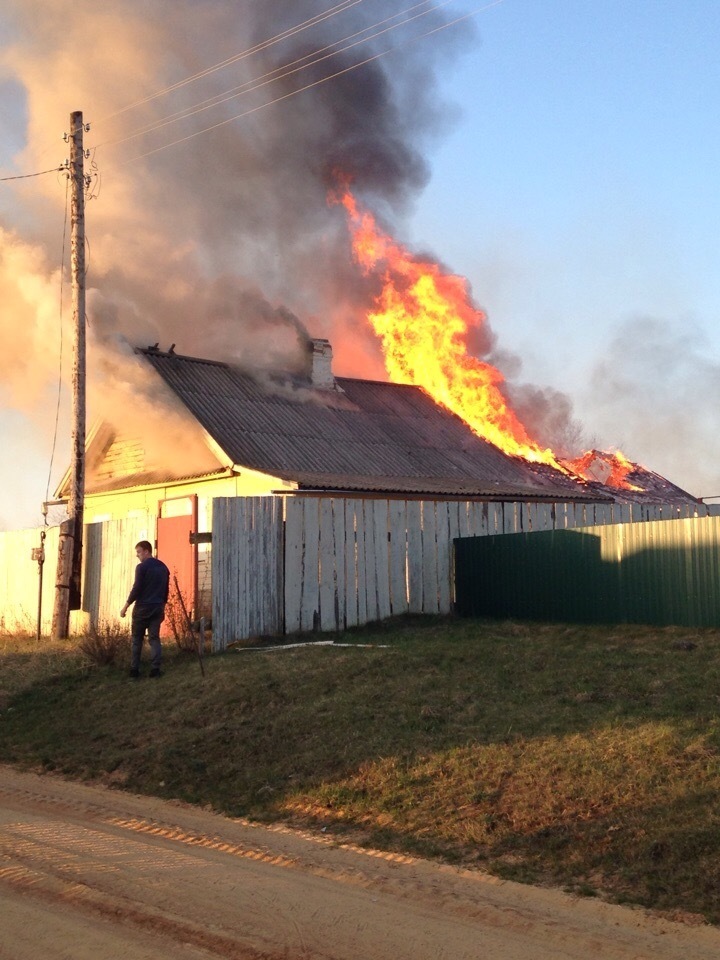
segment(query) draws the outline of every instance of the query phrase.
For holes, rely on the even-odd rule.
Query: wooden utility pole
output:
[[[70,486],[68,502],[68,519],[61,525],[52,630],[53,639],[66,638],[69,634],[69,611],[80,607],[82,548],[84,509],[86,416],[85,258],[85,236],[84,213],[85,184],[83,135],[84,129],[82,111],[72,112],[70,119],[70,151],[69,172],[71,191],[71,270],[73,318],[72,415],[72,452]]]

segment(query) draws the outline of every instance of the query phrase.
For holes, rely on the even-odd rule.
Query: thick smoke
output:
[[[720,364],[710,359],[706,335],[693,321],[639,316],[626,319],[609,344],[606,355],[596,363],[589,377],[589,394],[584,403],[595,428],[622,448],[636,461],[644,463],[696,496],[707,497],[720,496],[716,456],[717,411],[720,407]]]
[[[91,303],[104,309],[89,316],[102,335],[122,335],[132,343],[176,341],[180,352],[213,353],[261,363],[266,319],[272,318],[274,348],[266,362],[286,362],[299,351],[301,322],[322,336],[347,326],[363,287],[350,261],[342,214],[326,205],[327,190],[338,172],[351,178],[356,189],[389,216],[406,208],[429,177],[424,155],[430,139],[441,133],[449,114],[435,96],[434,67],[467,38],[468,28],[448,30],[420,43],[412,40],[444,22],[438,11],[410,23],[407,3],[366,0],[195,82],[123,113],[122,108],[327,12],[332,6],[324,0],[289,3],[279,0],[239,6],[228,1],[124,0],[107,7],[83,0],[66,10],[51,0],[10,0],[4,12],[11,38],[0,58],[3,75],[24,90],[27,106],[26,145],[16,163],[26,169],[63,161],[68,149],[58,141],[72,109],[82,109],[92,128],[86,138],[97,199],[88,204],[87,228],[90,245],[90,285],[101,292]],[[48,270],[58,263],[65,188],[62,177],[33,182],[22,194],[27,222],[22,239],[38,242],[48,256]],[[133,139],[124,139],[157,120],[265,77],[273,81],[185,120]],[[138,156],[253,109],[249,115],[142,159]],[[401,49],[350,72],[343,71],[398,44]],[[276,334],[286,318],[287,346],[281,351]],[[404,26],[368,39],[400,21]]]
[[[590,445],[580,421],[574,415],[573,404],[570,398],[563,392],[549,387],[540,387],[529,384],[507,383],[507,393],[519,418],[529,433],[541,447],[550,447],[558,458],[574,458]]]
[[[322,0],[289,3],[280,0],[238,5],[225,0],[121,0],[109,6],[81,0],[69,7],[50,0],[7,0],[0,17],[4,45],[0,53],[0,96],[9,98],[3,113],[15,124],[10,140],[23,143],[8,173],[41,170],[63,163],[69,152],[61,137],[73,110],[81,109],[91,128],[86,136],[93,197],[87,204],[90,416],[112,416],[115,410],[152,408],[159,402],[138,384],[131,346],[176,343],[177,352],[233,360],[250,368],[299,367],[305,360],[307,335],[331,336],[342,372],[382,375],[380,354],[357,306],[368,303],[368,289],[353,267],[342,212],[327,205],[327,192],[338,173],[350,178],[359,194],[391,221],[407,212],[429,175],[424,155],[452,114],[437,98],[434,71],[468,41],[468,24],[414,41],[442,23],[447,14],[434,11],[412,23],[405,0],[365,0],[298,32],[295,27],[338,6]],[[47,433],[57,376],[60,329],[60,268],[67,180],[60,174],[14,184],[14,204],[0,209],[0,283],[3,347],[0,358],[3,403],[36,414]],[[132,136],[146,126],[244,85],[244,94],[142,136]],[[151,96],[259,43],[264,49],[159,98]],[[69,343],[69,289],[66,282],[64,311],[66,375]],[[214,129],[164,150],[168,144],[214,125]],[[266,44],[284,30],[295,32],[285,40]],[[305,56],[316,65],[293,72]],[[402,28],[379,33],[399,21]],[[360,69],[342,72],[367,59]]]

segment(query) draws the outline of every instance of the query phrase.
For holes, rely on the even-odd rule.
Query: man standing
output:
[[[162,651],[159,631],[164,615],[169,593],[169,569],[163,562],[152,556],[152,544],[144,540],[136,544],[135,550],[139,563],[136,569],[134,584],[125,604],[120,612],[120,616],[124,618],[130,605],[135,604],[132,616],[132,643],[130,676],[136,680],[140,675],[140,661],[144,637],[147,630],[151,654],[151,668],[149,676],[154,679],[161,675],[161,663]]]

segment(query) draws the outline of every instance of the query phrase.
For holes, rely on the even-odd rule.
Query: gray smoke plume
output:
[[[363,318],[370,290],[352,263],[343,213],[327,204],[327,193],[339,173],[351,179],[358,194],[392,223],[406,213],[429,176],[426,151],[454,117],[438,97],[435,73],[473,39],[469,22],[418,40],[462,11],[457,4],[450,14],[407,0],[366,0],[335,5],[328,0],[268,0],[238,4],[225,0],[123,0],[108,5],[82,0],[68,6],[49,0],[6,0],[0,12],[0,107],[7,122],[6,143],[19,144],[10,173],[48,169],[65,161],[69,152],[61,138],[71,111],[80,109],[91,126],[86,138],[92,198],[87,204],[90,416],[111,417],[133,397],[136,408],[144,404],[129,346],[176,343],[177,352],[234,360],[248,367],[296,367],[304,361],[307,335],[331,336],[341,371],[383,376],[379,349]],[[1,403],[33,416],[45,442],[50,436],[60,345],[60,268],[67,179],[61,174],[14,183],[12,197],[0,205]],[[70,296],[66,276],[63,325],[67,359]],[[226,59],[229,64],[188,84],[183,81]],[[141,132],[183,110],[187,118]],[[66,435],[66,400],[61,410],[61,436]],[[210,97],[218,100],[211,110],[199,110]],[[66,462],[67,447],[58,451],[58,464]]]
[[[622,448],[634,461],[644,463],[696,496],[720,497],[716,457],[717,439],[717,411],[720,406],[720,365],[709,357],[707,338],[700,327],[689,320],[636,316],[627,318],[618,328],[604,357],[595,364],[588,381],[589,394],[584,403],[595,428]]]
[[[62,9],[52,0],[9,0],[2,15],[9,40],[0,52],[0,70],[12,90],[23,89],[26,101],[25,147],[17,161],[27,168],[64,159],[67,148],[48,139],[67,129],[69,110],[81,108],[92,127],[87,137],[95,198],[88,204],[89,284],[99,292],[90,299],[89,323],[100,338],[124,337],[132,344],[177,342],[178,352],[230,356],[249,364],[293,363],[311,326],[313,335],[351,334],[366,287],[351,261],[343,214],[327,204],[327,193],[339,173],[352,181],[355,190],[390,220],[406,211],[429,177],[426,148],[445,129],[453,113],[436,96],[435,72],[473,34],[467,23],[418,40],[450,19],[451,14],[405,0],[367,0],[334,5],[325,0],[267,0],[239,5],[223,0],[120,0],[109,8],[87,0]],[[64,190],[61,176],[25,188],[24,228],[6,241],[35,243],[48,258],[42,273],[46,283],[57,263]],[[255,52],[188,84],[184,79],[255,47]],[[179,111],[193,113],[185,119],[135,135]],[[375,351],[372,335],[363,328],[352,339],[365,340],[363,355]],[[338,358],[357,356],[354,343],[338,343]],[[266,356],[261,349],[269,324],[275,348]],[[192,112],[213,97],[219,101],[212,109]],[[151,95],[177,85],[167,96]],[[281,347],[283,318],[287,335]]]
[[[410,0],[294,0],[266,0],[237,4],[224,0],[121,0],[109,5],[81,0],[68,7],[51,0],[6,0],[0,15],[0,30],[6,38],[0,51],[0,92],[16,105],[21,91],[25,108],[3,111],[14,120],[13,138],[24,144],[15,160],[18,170],[41,170],[63,161],[68,151],[60,139],[72,110],[82,109],[89,126],[87,168],[93,179],[87,210],[90,415],[111,420],[131,407],[143,423],[143,409],[157,409],[160,398],[146,387],[130,348],[158,342],[162,350],[175,343],[177,352],[234,361],[250,369],[299,369],[305,362],[308,336],[330,337],[339,371],[348,375],[385,376],[380,347],[365,318],[377,290],[376,279],[363,277],[352,258],[344,213],[327,198],[340,177],[392,233],[399,228],[429,177],[428,152],[457,116],[438,94],[437,75],[450,60],[476,43],[471,20],[433,33],[462,12],[462,3],[440,9]],[[20,184],[17,208],[0,211],[0,262],[2,402],[33,414],[45,432],[57,376],[59,344],[59,265],[66,196],[66,180],[60,175]],[[528,387],[509,387],[507,391],[542,443],[566,449],[577,432],[567,397]],[[491,362],[496,337],[487,324],[475,331],[468,351]],[[68,344],[69,294],[65,287],[65,340]],[[178,432],[183,428],[181,410],[171,410]],[[228,61],[222,69],[208,72],[208,66]]]

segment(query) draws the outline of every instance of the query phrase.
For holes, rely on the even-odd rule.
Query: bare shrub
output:
[[[198,627],[190,618],[188,601],[186,596],[180,591],[176,578],[174,583],[171,587],[170,596],[165,609],[165,619],[175,640],[178,650],[182,653],[194,655],[203,654]]]
[[[101,623],[92,627],[80,640],[79,649],[87,660],[95,665],[101,666],[114,664],[119,658],[127,659],[130,647],[130,639],[126,627],[117,623]]]
[[[192,634],[187,630],[175,632],[174,637],[178,650],[182,653],[196,655],[198,651],[198,641],[196,636]]]

